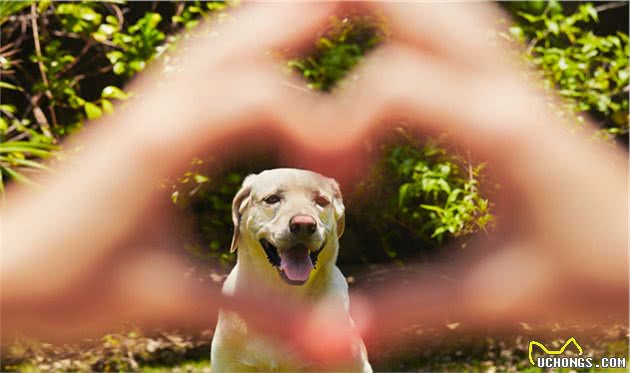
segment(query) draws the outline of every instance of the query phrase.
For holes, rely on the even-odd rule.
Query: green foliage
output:
[[[389,167],[394,173],[394,180],[399,184],[397,209],[393,213],[417,234],[424,234],[441,242],[449,234],[454,237],[474,232],[479,228],[484,229],[492,219],[487,200],[481,197],[478,189],[479,177],[484,165],[474,166],[460,161],[454,156],[449,154],[442,148],[431,142],[422,147],[414,145],[410,139],[408,144],[396,146],[389,152],[387,162]]]
[[[299,71],[303,77],[309,81],[309,87],[313,89],[328,91],[345,76],[347,72],[359,62],[367,52],[384,40],[385,34],[379,21],[373,17],[364,16],[352,18],[332,19],[330,29],[318,40],[315,52],[310,56],[294,59],[289,62],[289,66]]]
[[[58,3],[49,1],[0,2],[0,19],[4,44],[0,48],[0,69],[2,96],[0,124],[0,143],[19,141],[21,147],[7,147],[0,157],[0,193],[4,195],[4,185],[7,180],[30,182],[26,175],[34,170],[48,169],[41,164],[59,148],[55,145],[64,137],[82,129],[86,122],[114,112],[114,101],[127,99],[130,95],[122,89],[125,82],[143,69],[163,48],[167,34],[175,35],[181,26],[192,27],[198,18],[226,8],[226,3],[172,3],[173,13],[170,24],[163,21],[161,13],[143,10],[147,3],[124,3],[117,0],[102,2],[87,1]],[[33,27],[29,17],[35,17],[37,29]],[[133,13],[142,15],[131,23]]]
[[[232,168],[221,172],[215,172],[211,177],[208,163],[198,159],[192,162],[191,170],[186,172],[175,183],[171,183],[172,189],[171,197],[175,205],[187,212],[190,216],[194,217],[191,227],[192,231],[191,238],[185,243],[185,250],[196,257],[206,259],[218,259],[222,262],[232,263],[235,256],[228,251],[232,236],[231,200],[239,189],[244,178],[248,172],[244,170]]]
[[[15,15],[25,8],[30,6],[34,1],[30,0],[23,1],[6,1],[0,2],[0,25],[1,25],[8,20],[10,16]]]
[[[18,182],[31,184],[32,182],[29,177],[22,173],[34,170],[49,170],[49,168],[43,164],[32,159],[35,158],[44,159],[50,157],[55,146],[45,143],[39,143],[32,141],[9,141],[0,143],[0,192],[4,193],[4,178],[8,177]]]
[[[92,8],[92,4],[86,3],[61,3],[56,8],[56,13],[59,18],[64,29],[69,32],[76,33],[92,33],[101,25],[102,15]]]
[[[198,25],[200,18],[206,17],[213,12],[220,12],[230,5],[228,2],[222,1],[210,1],[208,2],[195,0],[190,2],[185,6],[181,6],[176,15],[175,14],[172,18],[173,23],[177,25],[183,25],[186,30],[190,30]]]
[[[148,13],[136,23],[128,28],[127,33],[121,32],[114,32],[112,38],[112,43],[120,49],[107,53],[107,57],[113,66],[113,72],[118,75],[122,75],[131,76],[143,70],[148,62],[151,61],[156,52],[157,47],[165,38],[165,34],[157,28],[162,20],[161,14],[155,13]],[[118,27],[115,23],[111,28]],[[114,16],[110,20],[115,21]],[[104,32],[105,37],[109,36]]]
[[[600,18],[599,11],[604,11],[618,5],[604,4],[596,6],[591,3],[580,4],[572,14],[565,14],[562,4],[556,1],[547,2],[536,1],[510,3],[509,6],[520,22],[509,29],[510,38],[527,44],[524,58],[538,70],[547,88],[556,91],[564,100],[564,105],[560,110],[575,122],[580,123],[584,121],[583,114],[590,114],[597,120],[603,129],[602,134],[615,135],[628,135],[628,88],[630,72],[628,62],[630,52],[627,33],[619,31],[610,35],[598,35],[589,27],[594,23],[598,23]]]
[[[5,181],[10,180],[29,184],[33,183],[27,174],[43,170],[50,170],[40,161],[52,156],[56,146],[52,144],[49,138],[40,134],[31,128],[29,119],[20,120],[15,116],[17,109],[15,105],[5,104],[0,104],[0,193],[4,198]],[[0,82],[0,88],[15,91],[19,91],[23,89],[5,82]]]

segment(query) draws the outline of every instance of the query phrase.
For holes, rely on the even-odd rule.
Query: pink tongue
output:
[[[306,281],[308,278],[313,267],[312,261],[311,261],[308,250],[305,246],[299,245],[284,252],[280,253],[281,261],[280,267],[284,272],[288,279],[295,281]]]

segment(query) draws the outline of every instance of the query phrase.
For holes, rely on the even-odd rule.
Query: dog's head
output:
[[[281,278],[291,285],[302,285],[307,281],[318,260],[324,257],[330,260],[336,259],[337,241],[344,229],[344,207],[338,184],[334,180],[310,171],[294,169],[275,169],[248,176],[233,201],[232,210],[234,233],[231,250],[235,251],[241,242],[247,242],[248,250],[260,250],[255,256],[265,255],[271,266],[276,267]],[[331,255],[319,255],[328,247],[336,252]]]

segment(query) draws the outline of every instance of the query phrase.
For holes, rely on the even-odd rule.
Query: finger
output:
[[[401,2],[385,2],[374,4],[370,3],[372,7],[382,11],[389,20],[393,39],[409,44],[411,47],[433,52],[461,66],[469,66],[482,70],[494,69],[503,62],[502,54],[496,49],[490,48],[489,37],[493,31],[493,26],[501,16],[495,7],[481,2],[460,3],[446,2],[415,3]]]
[[[257,288],[239,289],[235,294],[228,296],[220,294],[216,285],[199,283],[197,278],[184,277],[185,267],[177,257],[168,253],[150,252],[132,261],[127,261],[118,276],[117,285],[111,292],[117,297],[114,303],[121,311],[115,313],[119,323],[121,319],[141,324],[146,328],[165,327],[185,328],[189,330],[206,330],[216,325],[216,318],[219,308],[236,313],[247,322],[248,328],[264,334],[278,343],[286,345],[307,359],[328,365],[346,362],[351,354],[349,350],[352,337],[356,338],[356,333],[351,334],[347,314],[331,305],[323,304],[314,312],[309,309],[310,305],[303,304],[267,289]],[[344,331],[341,337],[336,337],[333,341],[336,345],[328,347],[322,352],[322,339],[315,343],[312,338],[313,330],[325,330],[324,324],[329,330]]]
[[[182,79],[173,83],[168,92],[155,91],[144,97],[145,105],[137,105],[118,123],[132,123],[132,129],[119,127],[119,131],[126,131],[132,138],[143,139],[141,146],[136,150],[147,157],[147,161],[156,157],[163,159],[164,163],[156,164],[152,161],[152,169],[161,169],[158,173],[162,175],[175,172],[174,168],[181,166],[194,156],[199,156],[206,152],[212,152],[212,156],[220,158],[238,154],[237,150],[250,149],[269,143],[268,139],[274,139],[293,127],[297,131],[316,120],[309,112],[309,105],[316,97],[288,87],[287,82],[293,83],[287,75],[281,73],[277,67],[265,62],[259,62],[255,66],[227,70],[222,74],[214,73],[207,83],[212,87],[193,89],[197,94],[182,106],[174,106],[172,102],[181,102],[182,98],[190,95],[191,85],[205,84],[198,80]],[[163,150],[169,148],[178,150],[167,155]],[[148,105],[156,109],[149,112],[144,110]],[[255,133],[265,133],[269,136],[251,136]],[[281,143],[278,138],[274,143]]]
[[[48,293],[71,286],[75,279],[113,250],[115,244],[135,228],[139,218],[159,191],[146,185],[158,185],[162,178],[176,173],[187,164],[192,157],[210,149],[218,158],[227,157],[237,149],[252,145],[265,145],[265,138],[250,135],[255,130],[282,133],[282,129],[295,128],[294,123],[309,123],[306,119],[310,97],[289,92],[277,70],[265,64],[214,81],[223,88],[219,98],[214,96],[214,91],[200,90],[201,94],[194,98],[196,110],[190,110],[172,105],[172,95],[185,95],[190,87],[177,85],[167,93],[160,91],[150,92],[151,96],[140,97],[146,105],[137,105],[112,117],[111,126],[101,126],[85,134],[79,139],[86,149],[80,162],[66,165],[48,181],[46,188],[34,194],[25,193],[13,199],[4,212],[6,233],[3,239],[7,249],[4,264],[8,268],[3,279],[13,290],[28,287],[30,291],[4,295],[8,297],[22,297],[33,292]],[[33,277],[30,273],[46,273],[51,268],[64,268],[52,278],[45,276]],[[74,235],[50,225],[51,220],[65,227],[73,227]],[[46,234],[32,235],[24,234],[24,226],[35,228]],[[125,208],[122,212],[109,206],[112,199]],[[112,143],[117,143],[118,150],[113,156],[110,152]],[[39,260],[34,261],[28,254],[37,251]],[[91,242],[89,251],[84,250],[86,240]],[[61,196],[76,196],[69,202]],[[33,213],[41,218],[34,223],[32,217]],[[164,149],[178,149],[173,152],[165,152]],[[154,109],[147,112],[146,104]]]
[[[213,29],[212,37],[204,52],[224,56],[231,56],[258,53],[287,48],[298,49],[314,45],[313,40],[334,13],[337,6],[335,2],[298,2],[294,3],[249,3],[230,14],[230,20],[220,27]]]
[[[214,22],[207,22],[189,38],[177,44],[177,52],[170,59],[176,63],[176,72],[181,76],[180,80],[192,80],[198,84],[205,74],[214,75],[217,69],[237,64],[245,64],[251,67],[252,58],[259,58],[277,49],[293,49],[297,50],[314,46],[313,40],[337,8],[335,2],[305,2],[303,3],[284,3],[247,4],[233,12],[218,25]],[[163,76],[162,68],[153,62],[146,72],[132,83],[132,89],[149,91],[156,90],[151,80],[160,80]],[[207,89],[217,92],[216,86],[212,86]]]
[[[498,315],[501,319],[514,320],[519,319],[553,323],[570,323],[597,322],[626,319],[628,303],[628,286],[626,281],[622,289],[616,286],[603,286],[589,278],[588,271],[577,271],[571,262],[554,259],[556,247],[540,247],[539,241],[534,241],[528,238],[527,241],[514,241],[500,250],[475,264],[465,276],[463,282],[462,293],[467,294],[468,304],[479,314]],[[541,255],[541,251],[549,255]]]
[[[3,321],[11,326],[3,331],[3,336],[9,339],[15,336],[33,336],[56,342],[64,342],[97,337],[112,330],[124,329],[130,325],[139,326],[148,331],[174,328],[195,331],[211,329],[215,325],[218,309],[224,308],[241,314],[251,328],[290,340],[297,320],[303,312],[290,300],[267,298],[263,299],[255,294],[257,289],[251,289],[252,293],[234,297],[223,296],[217,284],[200,282],[200,278],[187,275],[188,271],[181,258],[168,252],[151,250],[144,251],[136,247],[132,255],[128,255],[120,262],[102,264],[113,268],[97,272],[90,280],[89,286],[82,286],[53,298],[36,299],[18,304],[3,302]]]
[[[212,284],[199,284],[198,279],[185,277],[187,267],[182,265],[178,257],[165,253],[149,253],[125,256],[126,260],[116,262],[105,261],[97,268],[92,270],[93,274],[66,291],[44,298],[33,299],[28,302],[12,303],[4,303],[3,321],[9,322],[8,336],[19,335],[32,336],[58,342],[76,341],[82,338],[97,338],[113,330],[124,329],[130,325],[145,327],[149,330],[159,327],[164,328],[174,327],[192,330],[203,330],[211,328],[214,324],[218,307],[222,304],[219,288]]]
[[[495,335],[520,331],[521,322],[542,325],[602,322],[614,322],[624,318],[627,306],[620,307],[622,299],[618,299],[617,307],[610,307],[611,303],[600,305],[591,298],[575,291],[576,284],[567,283],[562,266],[549,262],[538,255],[531,255],[532,249],[526,245],[511,245],[487,257],[471,261],[471,257],[444,267],[434,267],[434,271],[402,279],[390,276],[389,282],[378,289],[360,294],[369,300],[370,313],[376,316],[366,325],[361,327],[367,331],[363,336],[369,346],[377,349],[381,346],[400,346],[412,339],[417,342],[432,337],[434,333],[405,333],[404,330],[419,326],[425,330],[446,331],[447,324],[455,324],[459,332],[474,334],[482,333]],[[599,296],[598,301],[606,296]]]
[[[623,170],[627,157],[618,149],[589,141],[577,135],[567,136],[566,129],[557,124],[558,118],[539,97],[545,95],[517,76],[496,76],[479,72],[471,73],[442,64],[439,59],[416,51],[400,44],[393,44],[369,57],[360,72],[361,78],[344,93],[342,117],[348,119],[343,129],[323,133],[325,145],[341,141],[358,143],[362,137],[375,136],[380,124],[402,122],[417,135],[434,135],[446,132],[453,141],[471,151],[477,158],[489,163],[496,178],[519,207],[510,213],[520,225],[520,231],[525,230],[561,255],[573,252],[563,260],[572,260],[578,269],[581,264],[579,252],[588,254],[596,247],[602,247],[608,254],[593,257],[588,272],[611,283],[626,283],[622,279],[627,271],[625,252],[626,227],[622,227],[627,209],[624,204],[613,206],[618,199],[609,196],[623,196],[628,185]],[[589,180],[603,180],[610,188],[610,195],[583,198],[593,193]],[[585,226],[600,233],[585,238],[580,232]],[[549,229],[559,221],[565,222],[561,231]],[[611,214],[621,218],[609,220]],[[563,206],[551,210],[548,206]],[[566,153],[575,155],[569,160]],[[345,130],[336,140],[334,136]],[[607,163],[611,167],[599,167]]]
[[[434,135],[447,132],[457,144],[470,150],[480,158],[508,168],[525,147],[529,146],[526,135],[532,131],[539,133],[548,133],[551,127],[544,125],[550,122],[550,115],[543,105],[531,97],[537,93],[518,79],[507,76],[495,77],[489,74],[472,74],[442,63],[439,58],[420,53],[402,44],[392,44],[368,57],[358,73],[359,79],[355,82],[349,82],[347,90],[343,93],[340,102],[344,109],[341,113],[347,124],[334,132],[321,133],[328,143],[337,145],[341,142],[355,142],[366,136],[376,136],[384,123],[404,123],[417,134]],[[504,154],[511,154],[513,158],[505,157]]]
[[[474,155],[485,161],[499,161],[503,163],[513,160],[501,155],[504,150],[515,151],[519,143],[523,143],[527,130],[532,130],[531,122],[538,126],[546,121],[539,119],[547,110],[531,110],[531,100],[518,80],[478,73],[474,74],[443,62],[441,58],[417,51],[404,44],[394,43],[381,48],[369,56],[351,77],[343,83],[344,89],[334,97],[320,96],[308,106],[305,122],[314,124],[295,128],[295,142],[288,142],[286,148],[291,144],[304,150],[286,149],[292,155],[309,154],[314,156],[301,159],[300,166],[334,172],[336,177],[346,180],[361,173],[371,160],[365,146],[366,139],[384,136],[388,126],[404,123],[417,135],[430,136],[449,132],[455,142],[473,151]]]

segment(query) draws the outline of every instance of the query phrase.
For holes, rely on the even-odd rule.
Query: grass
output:
[[[175,373],[182,372],[211,372],[211,363],[209,359],[208,360],[188,361],[182,363],[174,366],[144,366],[140,368],[140,372],[147,373],[158,373],[163,372],[167,370]]]

